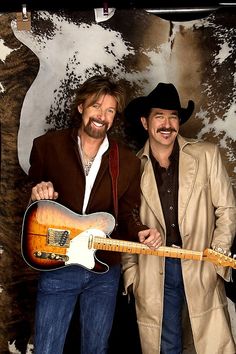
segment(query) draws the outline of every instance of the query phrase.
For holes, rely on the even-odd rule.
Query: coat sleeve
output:
[[[126,296],[129,292],[128,288],[130,288],[134,283],[137,271],[138,271],[138,257],[136,254],[132,254],[124,253],[121,257],[122,269],[123,275],[124,289],[124,293]]]
[[[44,175],[44,155],[45,145],[42,138],[36,138],[35,140],[34,138],[32,149],[30,155],[30,162],[29,177],[32,184],[33,185],[39,183],[44,180],[45,176]]]
[[[231,182],[226,170],[223,164],[218,147],[216,145],[213,157],[212,162],[210,177],[211,188],[212,194],[212,202],[215,209],[216,222],[216,226],[213,235],[212,244],[211,246],[217,250],[217,248],[222,249],[227,252],[229,251],[232,245],[235,236],[236,230],[236,206],[234,194]],[[231,269],[224,267],[216,266],[217,273],[227,281],[231,280],[230,279]]]
[[[148,228],[147,226],[142,224],[140,218],[139,211],[140,213],[140,160],[133,154],[129,155],[127,159],[127,163],[124,158],[122,163],[119,169],[123,169],[123,172],[121,171],[120,177],[126,180],[126,187],[122,195],[119,199],[119,203],[118,224],[119,226],[118,231],[121,239],[125,236],[126,241],[127,240],[139,242],[138,236],[138,232]]]
[[[119,201],[119,222],[121,233],[128,232],[128,239],[139,243],[138,236],[138,232],[148,228],[147,226],[141,223],[140,216],[140,197],[141,193],[140,188],[140,160],[135,156],[131,157],[131,155],[128,160],[129,161],[127,167],[122,167],[127,169],[128,186],[125,192]],[[137,254],[122,253],[121,258],[123,274],[125,292],[123,293],[128,294],[128,288],[134,283],[136,275],[138,268],[138,258]]]

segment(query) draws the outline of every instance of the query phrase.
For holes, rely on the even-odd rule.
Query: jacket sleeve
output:
[[[123,163],[120,167],[121,169],[125,169],[126,173],[119,176],[126,179],[126,188],[119,200],[118,226],[119,236],[121,239],[125,234],[125,239],[132,241],[139,242],[138,236],[138,232],[148,228],[147,226],[141,223],[139,214],[140,210],[140,161],[134,154],[133,157],[129,156],[127,163],[123,161]]]
[[[223,164],[218,147],[216,145],[212,161],[210,179],[212,195],[212,202],[215,208],[216,224],[211,245],[213,249],[222,249],[227,252],[229,251],[233,242],[235,236],[236,230],[236,206],[234,194],[232,186],[228,175],[226,169]],[[216,266],[217,273],[227,281],[230,281],[231,269],[226,267]]]
[[[141,193],[140,188],[140,160],[135,156],[131,163],[127,166],[129,178],[129,183],[128,187],[126,191],[120,200],[119,206],[120,214],[119,225],[121,225],[121,231],[124,233],[125,229],[129,236],[129,239],[133,241],[139,242],[138,237],[138,232],[148,228],[147,226],[141,223],[140,216],[140,197]],[[133,287],[138,269],[138,255],[130,253],[122,253],[121,258],[123,276],[124,292],[125,295],[129,294]]]
[[[128,288],[132,286],[133,286],[135,280],[136,274],[138,270],[138,256],[135,254],[133,254],[123,253],[121,257],[122,269],[123,274],[124,290],[124,295],[127,295],[129,292]]]
[[[32,149],[30,155],[30,167],[28,175],[32,185],[39,183],[45,179],[44,170],[44,155],[45,145],[42,138],[36,138],[35,140],[34,138]]]

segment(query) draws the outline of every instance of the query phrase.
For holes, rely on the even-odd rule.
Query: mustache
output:
[[[178,131],[174,128],[158,128],[156,132],[158,133],[159,132],[171,132],[169,133],[173,132],[177,132]]]

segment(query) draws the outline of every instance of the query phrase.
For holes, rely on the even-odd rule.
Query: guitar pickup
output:
[[[69,247],[70,237],[70,232],[69,230],[65,230],[50,228],[48,228],[47,239],[47,241],[48,245],[62,247]]]
[[[52,252],[46,252],[38,251],[34,253],[34,256],[41,259],[47,259],[52,260],[61,261],[65,262],[69,260],[69,257],[66,255],[57,254]]]

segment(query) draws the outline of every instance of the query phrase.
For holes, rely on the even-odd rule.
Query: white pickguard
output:
[[[69,258],[69,260],[65,262],[65,265],[74,264],[78,264],[85,267],[89,269],[93,269],[95,265],[95,263],[94,254],[96,250],[92,248],[90,249],[88,248],[89,238],[91,235],[94,236],[105,237],[106,239],[106,235],[102,230],[94,229],[87,229],[87,230],[81,233],[75,237],[70,241],[70,245],[66,253]]]

